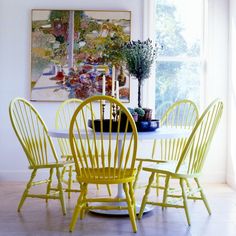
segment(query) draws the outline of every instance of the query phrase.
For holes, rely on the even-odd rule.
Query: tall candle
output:
[[[102,84],[102,95],[106,95],[105,94],[106,90],[105,92],[106,80],[105,75],[103,75]],[[102,104],[105,104],[105,100],[104,101],[103,99]]]
[[[115,66],[113,66],[112,69],[112,92],[111,94],[114,98],[115,90]]]
[[[116,97],[118,101],[119,98],[119,81],[117,79],[116,84]]]
[[[105,88],[106,82],[105,75],[103,75],[102,84],[102,95],[105,95]]]

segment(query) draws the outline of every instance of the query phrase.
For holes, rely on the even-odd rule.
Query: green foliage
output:
[[[52,23],[53,21],[58,19],[62,21],[63,23],[67,23],[69,20],[69,10],[51,10],[49,18]],[[74,10],[74,30],[77,31],[80,29],[81,20],[83,16],[84,12],[85,11],[80,10],[76,10],[75,12]]]
[[[143,117],[145,114],[145,112],[142,108],[138,107],[139,108],[135,108],[134,110],[138,115],[139,117]]]
[[[134,108],[131,108],[129,107],[127,108],[132,116],[136,115],[137,113]]]
[[[156,56],[157,51],[157,47],[152,45],[152,41],[149,39],[145,41],[139,41],[141,40],[135,41],[131,41],[125,44],[122,50],[124,57],[125,62],[126,62],[129,73],[135,77],[140,81],[147,78],[149,76],[152,63],[153,63]]]
[[[105,42],[104,40],[103,49],[103,60],[107,63],[111,63],[114,65],[118,65],[122,64],[123,59],[124,61],[122,50],[121,50],[123,46],[124,42],[124,38],[125,34],[123,32],[120,34],[115,33],[113,36],[107,36]]]
[[[163,111],[163,107],[166,108],[166,104],[168,105],[185,98],[189,98],[197,103],[199,99],[199,72],[199,64],[195,63],[186,63],[178,61],[161,61],[160,59],[156,66],[156,95],[155,102],[156,118],[161,118]],[[173,2],[164,0],[158,0],[158,4],[156,4],[156,14],[157,16],[155,33],[156,39],[155,39],[159,44],[165,46],[158,53],[159,56],[170,56],[170,57],[187,55],[192,56],[199,56],[200,50],[198,40],[192,45],[188,45],[184,36],[184,26],[178,17],[177,10]]]

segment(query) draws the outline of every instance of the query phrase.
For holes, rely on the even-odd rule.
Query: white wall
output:
[[[132,23],[131,27],[132,39],[138,39],[142,37],[142,0],[121,0],[117,1],[105,0],[59,0],[55,1],[41,0],[0,0],[0,79],[1,83],[0,90],[0,115],[1,119],[0,126],[0,180],[21,179],[26,179],[25,171],[26,171],[28,164],[19,144],[11,127],[8,114],[8,106],[11,99],[17,96],[20,96],[29,99],[30,91],[30,52],[31,22],[31,9],[74,9],[115,10],[130,10],[132,13]],[[54,115],[59,103],[38,102],[34,102],[34,104],[50,128],[53,126]],[[131,80],[131,106],[136,105],[137,97],[137,87],[136,80]]]
[[[121,0],[117,1],[105,0],[59,0],[55,1],[37,0],[0,0],[0,79],[1,83],[0,90],[0,99],[1,103],[0,108],[0,148],[1,152],[0,157],[0,181],[5,180],[22,180],[28,178],[28,173],[26,170],[28,163],[11,127],[8,114],[8,106],[11,99],[18,96],[29,98],[30,90],[30,36],[31,32],[30,25],[30,19],[31,9],[87,9],[128,10],[132,10],[132,39],[142,38],[143,20],[143,0]],[[210,0],[211,30],[211,37],[209,37],[209,51],[208,55],[211,65],[207,70],[208,74],[208,78],[206,82],[206,104],[216,97],[221,97],[226,105],[227,73],[227,41],[228,37],[227,28],[227,21],[228,5],[226,0]],[[215,182],[224,182],[225,178],[226,142],[227,144],[226,127],[226,109],[221,123],[208,160],[206,164],[205,173],[206,181]],[[54,115],[59,103],[34,102],[34,104],[50,128],[53,126]],[[135,106],[137,99],[137,85],[135,80],[131,80],[131,102],[130,106]]]
[[[207,61],[206,74],[206,79],[204,83],[204,107],[217,97],[223,100],[224,104],[224,110],[222,119],[217,130],[208,156],[206,162],[204,170],[204,177],[209,182],[226,182],[226,170],[227,148],[227,117],[228,111],[227,100],[228,78],[228,37],[229,39],[228,30],[228,13],[229,9],[228,0],[208,0],[208,14],[207,12],[208,22],[206,40],[206,57]]]
[[[235,65],[236,61],[236,43],[235,45],[236,39],[236,0],[230,0],[230,12],[229,16],[230,36],[230,40],[229,49],[230,53],[229,56],[230,60],[230,64],[229,87],[229,92],[228,96],[229,100],[228,99],[229,104],[228,131],[229,135],[228,144],[228,151],[227,172],[227,181],[232,187],[236,188],[236,147],[235,143],[236,137],[236,131],[235,133],[236,127],[236,78],[236,69]]]

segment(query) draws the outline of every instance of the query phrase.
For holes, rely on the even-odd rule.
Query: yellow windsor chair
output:
[[[82,100],[74,98],[65,101],[61,103],[56,113],[55,121],[55,125],[56,129],[69,129],[70,122],[76,108],[81,104]],[[68,197],[70,200],[71,192],[78,192],[81,190],[76,189],[72,189],[72,185],[75,181],[73,180],[73,176],[74,168],[71,166],[67,167],[63,167],[62,172],[62,180],[67,186]],[[66,159],[64,160],[69,161],[73,160],[73,159],[70,148],[69,140],[65,138],[57,138],[61,154],[62,159]],[[67,174],[67,180],[65,176],[65,175]]]
[[[18,207],[18,212],[23,205],[26,198],[39,198],[46,199],[46,203],[50,199],[59,199],[62,207],[63,214],[66,215],[66,210],[64,201],[63,190],[61,180],[61,175],[60,168],[61,168],[67,165],[69,166],[73,164],[69,162],[59,162],[52,142],[48,135],[48,131],[46,126],[36,109],[26,100],[22,98],[16,98],[11,101],[9,108],[9,113],[11,122],[14,130],[18,139],[21,144],[26,155],[29,163],[29,167],[32,171],[30,179],[28,182],[19,204]],[[46,194],[33,194],[29,192],[32,186],[33,186],[47,183]],[[34,181],[38,170],[41,170],[46,169],[50,172],[48,180]],[[56,175],[58,183],[56,189],[51,187],[53,175],[54,170],[56,170]],[[50,162],[51,158],[53,162]]]
[[[139,187],[137,183],[140,172],[142,170],[143,164],[156,165],[156,163],[171,161],[178,161],[188,138],[179,138],[177,139],[172,139],[154,140],[152,148],[152,153],[151,158],[137,158],[136,161],[139,162],[137,169],[137,173],[136,178],[134,184],[135,189]],[[198,113],[198,109],[194,102],[190,100],[184,99],[185,100],[180,100],[176,102],[168,108],[162,117],[160,121],[160,126],[173,127],[177,127],[187,129],[192,129],[196,123],[199,117]],[[160,185],[160,177],[164,177],[166,175],[156,174],[156,183],[151,187],[156,188],[157,196],[159,193],[159,189],[163,189],[163,186]]]
[[[223,103],[216,98],[206,109],[197,122],[181,154],[178,162],[174,165],[171,163],[167,163],[157,164],[155,168],[144,167],[143,170],[151,173],[148,185],[145,191],[139,215],[139,219],[141,219],[146,204],[159,205],[157,206],[167,207],[184,208],[188,224],[190,226],[190,219],[187,202],[188,199],[197,200],[203,200],[209,214],[211,214],[211,211],[198,179],[201,173],[209,148],[223,111]],[[152,183],[156,174],[164,174],[166,177],[162,203],[148,201],[148,197]],[[177,179],[181,188],[179,192],[169,188],[171,179]],[[184,184],[188,180],[192,180],[196,186],[194,189],[192,183],[190,188],[186,188]]]
[[[61,103],[56,113],[55,121],[55,125],[56,129],[63,130],[63,129],[68,130],[70,125],[71,119],[74,113],[74,112],[83,101],[79,99],[75,98],[70,98],[72,99],[68,99]],[[78,182],[74,177],[73,179],[73,174],[75,170],[73,166],[67,166],[62,169],[62,180],[67,186],[68,197],[70,200],[71,192],[79,192],[81,191],[75,188],[73,190],[72,187],[73,183]],[[61,157],[68,161],[73,161],[73,158],[70,146],[69,139],[65,138],[57,138],[58,142],[61,153]],[[111,191],[109,187],[110,186],[107,186],[108,192],[111,197]],[[89,108],[86,111],[86,113],[90,113]],[[81,121],[79,122],[83,122],[81,117],[80,116]],[[93,114],[94,118],[96,117]],[[87,114],[85,114],[86,118]],[[67,173],[67,177],[66,179],[66,175]],[[97,187],[98,189],[98,184]]]
[[[69,131],[69,136],[72,153],[74,159],[77,178],[81,185],[81,193],[76,204],[70,225],[70,231],[73,231],[79,215],[82,220],[86,210],[94,209],[111,210],[128,210],[133,230],[135,233],[137,229],[135,218],[136,217],[135,198],[133,188],[133,183],[135,176],[135,161],[137,149],[137,141],[138,137],[135,123],[131,115],[125,106],[117,100],[109,96],[94,96],[85,100],[76,110],[72,118]],[[97,197],[95,198],[87,197],[88,187],[89,184],[122,184],[125,194],[125,198]],[[83,124],[78,125],[77,117],[83,116]],[[97,113],[100,120],[94,120],[93,115],[95,109]],[[88,106],[91,114],[88,118],[85,116]],[[116,203],[126,202],[125,206],[117,206]],[[93,129],[88,129],[88,119],[90,119],[90,126]],[[102,112],[105,106],[105,114]],[[104,117],[108,116],[108,119],[103,119]],[[113,117],[117,121],[112,121]],[[93,203],[101,203],[98,205]],[[115,203],[114,206],[110,203]]]

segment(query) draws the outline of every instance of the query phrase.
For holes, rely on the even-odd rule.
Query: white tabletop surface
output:
[[[161,127],[156,130],[157,131],[147,132],[138,132],[138,139],[141,140],[149,140],[160,139],[179,138],[187,137],[190,135],[191,131],[192,130],[180,128]],[[69,131],[67,130],[50,129],[48,130],[49,136],[57,138],[69,138]],[[109,137],[109,133],[103,132],[104,139],[106,139]],[[114,140],[117,136],[117,133],[113,132],[115,133],[112,133],[112,137]],[[124,133],[120,133],[119,136],[120,139],[122,139],[122,134]],[[132,133],[127,133],[127,139],[131,134]],[[99,138],[99,134],[100,133],[96,132],[98,138]],[[93,134],[92,129],[91,131],[91,137]],[[85,135],[85,133],[82,133],[82,136]]]

